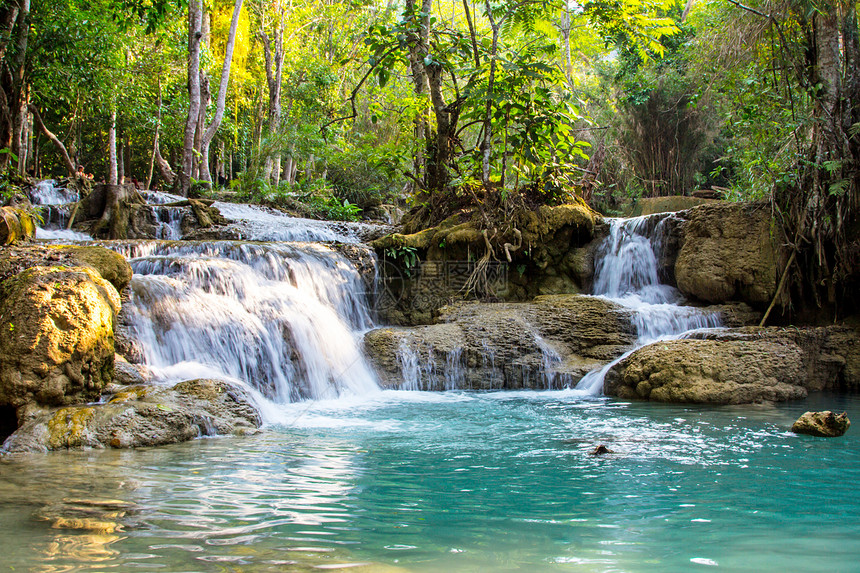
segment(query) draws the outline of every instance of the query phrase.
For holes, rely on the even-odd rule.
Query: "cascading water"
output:
[[[31,201],[35,204],[40,205],[62,205],[76,202],[80,199],[77,191],[58,186],[57,182],[53,180],[44,180],[35,184],[29,193]]]
[[[214,205],[229,222],[231,227],[238,231],[241,237],[264,241],[319,241],[326,242],[333,241],[345,243],[357,243],[363,235],[367,234],[370,230],[380,226],[361,223],[335,222],[314,220],[287,216],[282,212],[264,207],[252,205],[216,202]]]
[[[36,239],[69,242],[87,241],[93,239],[88,235],[65,228],[73,203],[79,201],[79,195],[77,191],[59,186],[55,180],[44,180],[37,183],[29,192],[29,196],[32,203],[42,207],[42,216],[44,223],[36,228]]]
[[[209,243],[166,243],[154,242],[119,244],[113,247],[129,258],[134,271],[125,318],[131,334],[140,347],[144,363],[163,381],[206,376],[226,376],[244,381],[275,402],[333,398],[343,393],[366,393],[377,389],[376,381],[360,350],[354,333],[371,326],[363,295],[363,282],[350,261],[326,246],[311,244],[254,244],[224,241]]]
[[[658,254],[662,246],[660,240],[667,215],[663,214],[626,219],[609,219],[610,233],[599,249],[596,259],[593,293],[634,310],[633,318],[638,337],[634,348],[603,367],[588,374],[577,384],[577,389],[595,395],[602,393],[604,379],[607,372],[636,349],[659,340],[680,338],[693,329],[721,327],[720,314],[704,312],[696,308],[682,305],[683,297],[677,289],[660,283],[658,273]]]

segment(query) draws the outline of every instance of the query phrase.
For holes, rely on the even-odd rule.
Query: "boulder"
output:
[[[30,405],[64,405],[97,399],[103,386],[111,381],[113,375],[114,351],[113,326],[121,303],[116,288],[89,267],[56,267],[36,266],[7,279],[0,286],[0,404],[17,408],[21,419],[21,408]]]
[[[404,223],[404,232],[387,235],[370,242],[386,267],[390,267],[395,280],[389,281],[394,303],[379,310],[381,319],[392,324],[407,325],[426,324],[433,321],[441,307],[453,301],[476,297],[488,300],[522,301],[544,294],[574,294],[583,292],[591,278],[595,235],[603,218],[582,201],[574,203],[517,210],[509,218],[513,224],[507,230],[497,229],[484,235],[482,215],[476,211],[465,210],[449,217],[433,227],[424,228],[418,214]],[[475,262],[488,252],[487,242],[491,243],[494,256],[484,264]]]
[[[14,245],[4,248],[0,257],[0,280],[13,276],[27,269],[37,266],[66,267],[89,267],[111,283],[120,292],[127,286],[132,277],[132,268],[123,256],[112,250],[100,246],[34,245]]]
[[[630,216],[639,216],[663,213],[671,213],[689,209],[699,205],[708,204],[713,202],[712,198],[705,198],[693,196],[667,196],[663,197],[643,198],[637,201]]]
[[[735,404],[796,399],[806,397],[808,392],[803,386],[802,356],[798,346],[787,342],[763,341],[758,342],[711,340],[676,340],[654,343],[637,350],[613,367],[606,376],[604,390],[606,394],[628,399],[643,399],[665,402]]]
[[[172,387],[145,385],[128,386],[102,404],[70,406],[42,412],[30,418],[4,442],[3,449],[6,453],[81,448],[126,448],[170,444],[210,435],[246,435],[255,432],[262,424],[260,414],[247,391],[241,385],[221,380],[198,379],[179,383]]]
[[[735,404],[803,398],[811,391],[860,388],[857,369],[860,362],[860,335],[850,328],[836,326],[813,328],[768,328],[748,327],[725,331],[717,330],[696,334],[700,338],[658,342],[636,350],[617,364],[607,373],[604,389],[606,394],[628,399],[643,399],[668,402]]]
[[[22,209],[9,206],[0,207],[0,244],[6,245],[31,239],[35,236],[35,224],[32,217],[29,213]]]
[[[714,203],[693,208],[684,213],[683,238],[674,269],[678,288],[686,295],[704,301],[719,303],[736,300],[759,306],[768,304],[775,294],[778,278],[778,244],[771,225],[771,211],[765,203]]]
[[[367,333],[364,342],[366,352],[375,366],[384,386],[424,389],[472,388],[476,389],[557,388],[574,385],[589,371],[604,364],[631,347],[635,340],[635,331],[630,319],[630,311],[603,299],[578,295],[538,296],[530,303],[498,303],[460,302],[444,308],[436,324],[407,328],[381,328]]]
[[[844,435],[850,426],[850,421],[846,413],[836,414],[831,411],[826,411],[816,412],[806,411],[792,426],[791,431],[800,434],[804,434],[821,437],[836,437]]]

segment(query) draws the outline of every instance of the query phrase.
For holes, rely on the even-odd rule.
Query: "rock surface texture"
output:
[[[638,349],[612,368],[606,377],[604,390],[606,394],[628,399],[642,399],[667,402],[734,404],[796,399],[806,397],[809,391],[828,389],[860,389],[860,337],[856,331],[842,327],[793,329],[748,327],[729,331],[717,331],[700,335],[704,339],[689,339],[659,342]]]
[[[836,414],[831,411],[812,412],[808,411],[803,414],[792,426],[791,431],[800,434],[804,434],[821,437],[836,437],[844,435],[850,426],[850,421],[846,413]]]
[[[120,304],[119,294],[113,285],[89,267],[39,267],[30,268],[3,282],[0,290],[0,405],[9,405],[19,409],[31,403],[41,405],[61,405],[97,399],[103,386],[112,379],[114,355],[113,327]]]
[[[182,382],[172,387],[141,385],[127,387],[112,396],[103,404],[70,406],[34,414],[13,434],[3,443],[3,450],[8,453],[81,448],[126,448],[170,444],[210,435],[245,435],[253,432],[262,424],[260,415],[251,398],[244,388],[236,384],[219,380],[200,379]]]
[[[684,294],[699,300],[715,303],[742,301],[755,305],[767,305],[775,294],[778,277],[778,266],[776,240],[772,235],[770,210],[763,203],[717,203],[693,208],[683,213],[685,219],[682,242],[675,264],[675,277],[678,287]]]
[[[539,296],[529,303],[493,303],[463,302],[444,308],[437,324],[408,328],[382,328],[371,331],[365,337],[365,348],[385,387],[394,387],[414,385],[414,389],[474,388],[479,389],[564,387],[575,383],[592,369],[604,364],[631,347],[635,340],[635,332],[630,320],[630,311],[603,299],[576,295]]]
[[[30,245],[5,247],[0,254],[0,439],[12,433],[29,414],[42,408],[80,403],[98,399],[103,388],[113,380],[115,353],[114,330],[120,308],[120,292],[132,278],[131,268],[122,256],[105,248],[94,246],[58,246]]]

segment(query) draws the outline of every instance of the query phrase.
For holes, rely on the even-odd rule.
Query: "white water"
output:
[[[311,242],[326,242],[359,243],[362,236],[379,226],[363,223],[337,222],[316,220],[292,217],[275,209],[252,205],[217,202],[213,204],[238,232],[242,238],[262,241]]]
[[[35,238],[46,241],[66,243],[73,243],[93,240],[90,235],[65,228],[70,209],[69,205],[79,201],[79,194],[75,191],[57,186],[57,182],[53,180],[44,180],[37,183],[29,192],[29,196],[33,204],[43,206],[42,216],[45,221],[44,226],[37,226]],[[55,219],[58,223],[52,223]]]
[[[208,243],[129,243],[116,248],[130,259],[134,273],[125,310],[131,333],[142,350],[144,363],[164,382],[198,377],[225,376],[246,382],[274,402],[284,403],[307,399],[332,399],[344,394],[363,394],[379,389],[357,342],[358,333],[370,326],[361,278],[348,259],[320,244],[253,244],[223,241]]]
[[[29,194],[32,203],[38,205],[62,205],[77,202],[80,198],[76,191],[56,186],[57,182],[53,180],[43,180],[36,184]]]
[[[719,314],[704,312],[696,308],[682,305],[683,297],[677,289],[660,283],[658,273],[658,253],[662,247],[660,237],[666,214],[625,219],[610,219],[610,234],[601,246],[596,257],[594,284],[594,294],[634,310],[633,320],[637,330],[637,341],[635,347],[603,367],[589,373],[577,384],[576,389],[596,396],[602,393],[605,376],[610,369],[637,349],[657,341],[684,337],[691,330],[721,326]]]

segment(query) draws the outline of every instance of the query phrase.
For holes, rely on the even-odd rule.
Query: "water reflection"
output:
[[[292,426],[271,428],[250,438],[213,438],[161,448],[132,451],[73,452],[9,458],[0,461],[0,533],[8,566],[21,570],[303,571],[345,567],[368,570],[450,571],[563,570],[681,571],[713,561],[723,568],[758,571],[811,569],[825,557],[834,570],[848,570],[860,554],[860,502],[851,490],[860,464],[860,440],[850,437],[832,441],[791,435],[785,431],[799,412],[818,405],[809,402],[772,407],[706,408],[579,399],[561,392],[468,394],[389,393],[364,403],[317,404],[305,407]],[[605,443],[618,453],[610,456],[588,456],[595,443]],[[784,538],[804,538],[797,551],[784,549]],[[821,518],[822,511],[839,517],[838,527]],[[857,400],[842,403],[860,416]]]

